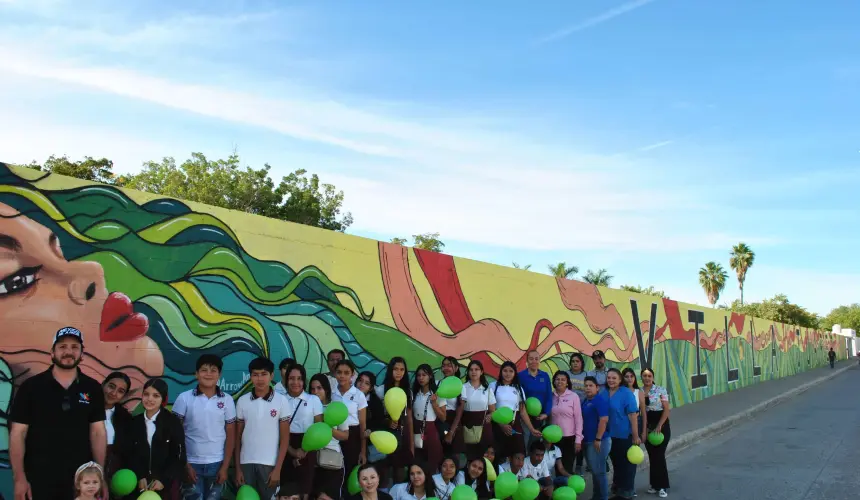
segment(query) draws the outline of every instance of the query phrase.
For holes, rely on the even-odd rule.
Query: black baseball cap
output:
[[[76,328],[72,327],[64,327],[56,332],[53,344],[54,345],[65,337],[74,337],[78,339],[83,347],[83,335],[81,331]]]
[[[599,350],[594,350],[591,356],[593,358],[592,359],[600,357],[605,358],[605,355],[603,351]]]

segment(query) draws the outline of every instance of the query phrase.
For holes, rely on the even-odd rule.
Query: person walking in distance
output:
[[[835,367],[836,354],[833,348],[831,347],[828,353],[829,361],[831,368],[832,369],[836,368]]]
[[[104,468],[107,447],[106,416],[103,389],[97,381],[81,372],[78,366],[82,360],[84,349],[82,331],[72,327],[65,327],[56,332],[51,350],[52,364],[48,369],[24,381],[15,394],[10,414],[9,452],[14,481],[14,498],[34,500],[73,500],[75,492],[74,477],[79,465],[92,461]],[[104,486],[103,496],[107,498],[107,490]]]

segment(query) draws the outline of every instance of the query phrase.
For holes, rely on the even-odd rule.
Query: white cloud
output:
[[[535,43],[538,45],[565,38],[577,32],[602,24],[627,13],[652,3],[655,0],[634,0],[603,12],[586,20],[567,27],[540,38]]]

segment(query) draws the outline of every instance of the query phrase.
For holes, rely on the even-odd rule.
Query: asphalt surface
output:
[[[718,435],[670,456],[668,460],[671,486],[669,498],[689,500],[824,500],[860,499],[860,390],[860,367],[855,367]],[[638,499],[659,498],[648,493],[648,470],[637,472]],[[582,497],[590,496],[590,486]]]

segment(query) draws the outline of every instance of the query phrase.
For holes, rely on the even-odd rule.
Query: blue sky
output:
[[[380,239],[439,231],[450,254],[507,265],[516,261],[544,273],[548,263],[563,261],[588,269],[608,268],[615,284],[655,285],[677,300],[703,304],[707,301],[697,282],[697,270],[710,259],[727,266],[731,245],[745,240],[758,254],[745,286],[747,301],[784,293],[793,301],[823,315],[836,305],[860,301],[860,266],[856,261],[860,215],[860,55],[860,2],[832,0],[824,6],[804,1],[673,0],[487,1],[191,1],[187,2],[0,0],[0,160],[12,162],[42,161],[51,154],[110,156],[122,172],[136,171],[143,161],[171,155],[182,160],[193,151],[224,157],[236,147],[245,162],[256,167],[270,162],[277,177],[302,167],[343,189],[355,222],[349,233]],[[739,295],[733,278],[719,302],[729,302]]]

